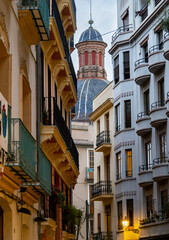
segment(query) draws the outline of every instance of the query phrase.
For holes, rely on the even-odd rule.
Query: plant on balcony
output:
[[[65,202],[66,198],[65,194],[61,191],[57,194],[57,200],[59,207],[61,207],[63,210]]]
[[[169,16],[168,12],[165,12],[164,15],[164,17],[161,22],[161,29],[166,31],[169,32]]]
[[[169,202],[166,202],[162,208],[161,211],[163,219],[165,219],[169,220]]]

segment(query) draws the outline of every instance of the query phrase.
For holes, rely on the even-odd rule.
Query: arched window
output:
[[[79,64],[81,68],[82,66],[82,54],[80,52],[79,57]]]
[[[86,50],[85,55],[85,65],[88,65],[88,52]]]
[[[92,51],[92,65],[95,65],[96,63],[96,52],[94,51]]]
[[[99,66],[102,66],[102,54],[103,53],[99,52]]]

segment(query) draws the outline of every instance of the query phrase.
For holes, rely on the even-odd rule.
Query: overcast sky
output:
[[[102,34],[115,30],[117,27],[117,22],[116,1],[118,0],[92,0],[92,17],[94,22],[93,27],[99,31]],[[77,12],[77,29],[75,33],[75,43],[77,43],[80,37],[81,33],[89,27],[89,23],[88,22],[90,18],[90,0],[75,0]],[[113,81],[112,74],[112,68],[111,57],[108,52],[108,51],[111,47],[111,38],[113,33],[108,33],[110,34],[103,35],[103,39],[108,45],[106,49],[105,62],[105,68],[107,72],[107,77],[109,81]],[[74,62],[75,71],[77,72],[79,66],[78,63],[78,59],[77,50],[73,50],[75,51],[72,54],[73,64]]]

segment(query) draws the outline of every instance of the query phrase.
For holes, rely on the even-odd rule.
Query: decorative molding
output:
[[[128,91],[130,92],[125,92],[120,94],[115,98],[113,102],[115,103],[117,101],[121,98],[125,97],[134,96],[134,91]]]
[[[123,197],[134,196],[136,196],[136,191],[124,191],[126,192],[122,192],[120,193],[115,195],[116,199]]]
[[[120,142],[119,144],[115,145],[114,150],[116,151],[118,148],[126,146],[130,146],[135,145],[135,140],[131,140],[133,141],[128,141]]]
[[[0,39],[3,43],[6,49],[8,55],[9,49],[9,45],[10,47],[9,41],[7,29],[6,27],[5,16],[1,10],[0,11]]]

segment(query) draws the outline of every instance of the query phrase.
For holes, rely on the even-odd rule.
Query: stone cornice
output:
[[[110,98],[108,99],[101,105],[92,113],[90,114],[89,118],[93,121],[94,121],[99,117],[111,107],[113,106],[113,98]]]

